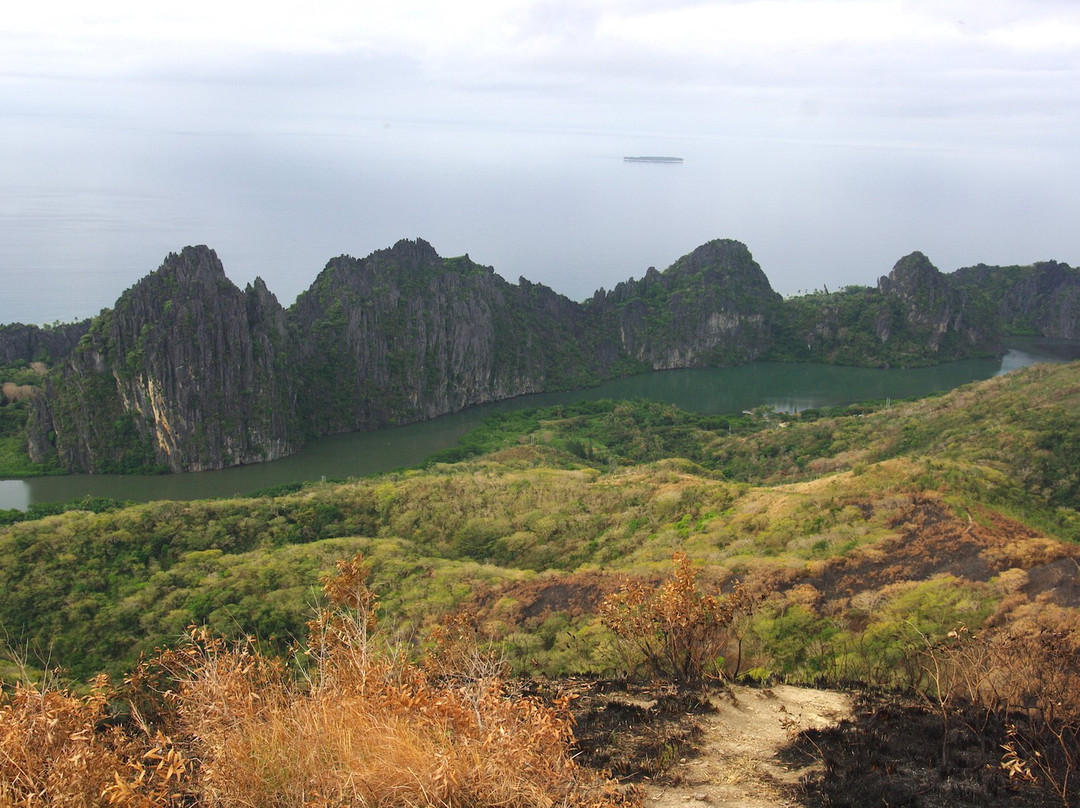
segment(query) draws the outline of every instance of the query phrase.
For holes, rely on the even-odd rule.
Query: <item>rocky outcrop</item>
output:
[[[114,308],[97,317],[62,369],[48,379],[44,396],[35,397],[30,428],[32,460],[48,450],[42,435],[52,433],[51,443],[65,468],[82,471],[200,470],[278,458],[300,447],[294,414],[295,384],[290,363],[292,355],[283,309],[260,280],[243,292],[228,280],[216,255],[207,247],[190,247],[168,256],[161,268],[121,295]]]
[[[1080,339],[1080,271],[1058,261],[1046,261],[1027,266],[996,267],[982,264],[957,270],[952,276],[957,286],[983,299],[986,306],[992,309],[1006,331],[1015,334],[1026,334],[1063,339]]]
[[[0,325],[0,364],[10,364],[18,362],[44,361],[51,362],[60,360],[68,356],[89,328],[90,319],[82,322],[43,327],[19,323]]]
[[[883,367],[899,367],[925,365],[969,357],[992,355],[1001,351],[1000,324],[981,298],[954,283],[951,277],[941,273],[923,253],[915,252],[898,261],[888,276],[881,277],[876,288],[852,286],[831,294],[827,291],[784,301],[784,310],[770,354],[770,358]]]
[[[602,365],[584,349],[585,321],[581,306],[545,287],[522,280],[516,287],[506,282],[489,267],[477,265],[467,257],[442,259],[429,243],[406,240],[361,260],[345,256],[332,260],[289,312],[289,323],[297,345],[302,409],[309,434],[327,434],[373,428],[430,418],[470,406],[533,392],[596,381]]]
[[[590,311],[601,325],[598,330],[610,338],[614,332],[618,348],[630,358],[653,370],[742,363],[759,358],[770,346],[773,326],[779,316],[782,297],[773,291],[767,279],[745,245],[733,240],[714,240],[686,255],[662,273],[651,267],[643,279],[621,283],[610,292],[596,294],[589,303]]]
[[[902,323],[882,317],[878,323],[878,336],[885,343],[899,333],[917,345],[922,345],[928,353],[941,355],[945,358],[985,350],[996,351],[1000,349],[1000,337],[998,324],[980,299],[972,297],[948,276],[943,274],[920,252],[914,252],[898,261],[889,275],[879,279],[878,289],[887,299],[891,297],[902,318]]]
[[[93,472],[210,469],[283,457],[314,436],[407,423],[526,393],[583,387],[607,378],[652,369],[728,365],[766,358],[896,366],[922,364],[996,352],[1002,316],[1039,322],[1055,335],[1075,333],[1080,284],[1073,269],[1043,264],[1018,280],[983,267],[945,277],[919,252],[903,258],[875,288],[860,287],[784,301],[777,295],[743,243],[727,240],[709,241],[662,272],[651,267],[641,280],[629,280],[580,304],[522,278],[514,285],[465,256],[443,259],[426,241],[404,241],[363,258],[335,257],[286,312],[260,280],[242,291],[228,280],[215,254],[206,247],[188,247],[123,294],[114,308],[96,317],[63,364],[48,375],[43,394],[33,397],[28,427],[31,455],[36,461],[53,455],[68,469]],[[1029,310],[1026,296],[1045,301],[1057,294],[1063,303]],[[1006,291],[992,297],[980,285],[994,281]]]

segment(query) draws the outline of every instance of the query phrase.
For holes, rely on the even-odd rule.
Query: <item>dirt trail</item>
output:
[[[795,734],[806,728],[829,726],[852,714],[851,697],[841,693],[778,685],[762,689],[739,687],[712,697],[718,711],[697,717],[704,732],[698,743],[699,754],[679,762],[665,779],[674,785],[647,784],[644,802],[646,806],[722,805],[726,808],[776,808],[793,805],[790,796],[801,778],[813,770],[813,765],[805,767],[781,761],[776,755]]]

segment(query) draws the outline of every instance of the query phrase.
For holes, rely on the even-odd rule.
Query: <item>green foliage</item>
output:
[[[784,602],[769,604],[753,621],[752,633],[764,656],[770,660],[769,671],[790,681],[816,682],[824,679],[836,681],[836,644],[840,630],[834,621],[820,615],[804,604]]]
[[[882,367],[913,367],[931,365],[954,359],[993,355],[997,350],[997,321],[993,312],[975,300],[965,307],[965,324],[985,330],[989,336],[974,344],[966,343],[953,331],[948,332],[940,344],[933,348],[928,332],[913,325],[907,314],[908,304],[918,313],[938,314],[931,300],[901,301],[897,296],[864,286],[849,286],[838,292],[816,293],[784,300],[767,357],[779,361],[808,361],[857,366]]]
[[[17,388],[16,399],[12,402],[6,394],[0,392],[0,477],[22,477],[39,476],[61,471],[55,463],[36,464],[31,462],[27,449],[28,437],[26,428],[31,404],[23,391],[27,388],[38,390],[43,380],[42,372],[45,368],[40,362],[32,366],[25,361],[6,365],[0,365],[0,386],[13,386]]]
[[[295,493],[303,489],[305,484],[301,482],[294,482],[290,483],[284,483],[256,490],[249,493],[248,496],[252,498],[270,497],[269,498],[284,496]]]
[[[883,592],[870,593],[845,615],[826,615],[819,602],[799,598],[807,592],[798,590],[771,599],[752,619],[749,654],[768,663],[768,670],[788,681],[812,684],[860,681],[879,687],[904,689],[919,686],[923,678],[918,655],[928,641],[938,642],[959,626],[980,626],[993,610],[994,598],[989,587],[945,574],[925,581],[900,584]]]
[[[484,630],[520,670],[610,672],[615,639],[600,623],[595,606],[616,587],[611,577],[618,571],[642,583],[657,580],[675,550],[707,566],[711,580],[777,585],[779,593],[746,624],[738,623],[733,645],[712,655],[730,667],[743,647],[745,664],[791,680],[859,680],[902,685],[914,630],[933,639],[960,622],[976,627],[1018,592],[966,576],[971,569],[1036,568],[1076,554],[1058,541],[1080,535],[1072,474],[1080,429],[1080,365],[1031,369],[923,401],[810,413],[784,419],[765,411],[734,419],[688,415],[664,404],[602,402],[497,415],[461,443],[471,459],[349,483],[285,487],[231,500],[135,505],[92,499],[2,517],[0,532],[0,624],[13,643],[44,649],[81,679],[101,670],[123,672],[143,650],[169,642],[194,621],[283,648],[303,629],[320,575],[338,559],[362,550],[384,599],[384,619],[405,639],[418,636],[440,615],[466,606],[479,611]],[[938,539],[942,555],[968,552],[966,562],[923,569]],[[848,567],[867,570],[865,584],[845,579]],[[976,555],[963,548],[975,537],[986,545]]]
[[[673,457],[684,458],[707,469],[717,468],[709,445],[719,438],[752,433],[766,427],[766,421],[741,415],[711,415],[685,412],[670,404],[645,400],[617,401],[605,399],[543,408],[493,413],[484,423],[461,438],[458,445],[432,456],[428,462],[458,462],[490,452],[524,444],[555,447],[600,470],[611,470],[621,465],[645,463]]]

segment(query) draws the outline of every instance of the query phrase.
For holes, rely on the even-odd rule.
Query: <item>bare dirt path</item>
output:
[[[732,687],[729,692],[712,697],[718,711],[698,717],[704,733],[697,744],[700,753],[679,762],[664,780],[672,785],[647,784],[644,805],[661,808],[699,804],[724,806],[728,808],[778,808],[792,805],[791,796],[800,779],[811,772],[816,764],[804,766],[782,762],[776,754],[800,731],[812,727],[826,727],[852,715],[851,697],[842,693],[779,685],[769,688]]]

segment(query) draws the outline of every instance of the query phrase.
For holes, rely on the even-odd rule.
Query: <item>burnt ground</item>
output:
[[[949,746],[942,750],[943,719],[919,703],[893,696],[859,696],[852,717],[827,728],[802,731],[780,755],[791,762],[814,760],[824,763],[821,771],[801,784],[798,803],[813,808],[863,808],[867,806],[910,806],[916,808],[994,808],[1076,804],[1063,802],[1045,781],[1032,782],[1025,778],[1012,777],[1002,764],[1008,735],[1004,726],[975,713],[950,716]]]
[[[582,679],[538,686],[542,695],[552,695],[550,688],[572,695],[578,760],[637,788],[645,805],[662,807],[701,803],[739,808],[908,806],[912,808],[1021,808],[1064,804],[1045,783],[1012,778],[1002,764],[1006,729],[976,716],[950,718],[949,747],[942,762],[942,719],[919,702],[894,696],[860,695],[776,685],[769,687],[734,686],[687,699],[672,690]]]
[[[541,696],[570,695],[576,743],[576,759],[589,767],[607,771],[620,781],[640,784],[655,778],[672,778],[671,769],[681,759],[694,755],[703,735],[702,717],[716,710],[707,696],[680,696],[675,689],[661,686],[639,686],[624,681],[581,678],[560,679],[552,692],[546,692],[551,685],[541,684]]]
[[[987,581],[1012,567],[1027,570],[1029,578],[1022,590],[1032,601],[1039,597],[1065,607],[1080,605],[1080,584],[1076,575],[1080,556],[1074,546],[1052,540],[1021,524],[995,512],[980,512],[981,521],[958,517],[948,505],[935,496],[917,493],[889,519],[895,535],[866,548],[858,548],[845,556],[829,559],[818,574],[798,579],[816,587],[828,598],[849,598],[861,591],[878,589],[897,582],[927,580],[937,575],[948,574],[971,581]],[[872,510],[873,504],[862,503],[863,511]]]

